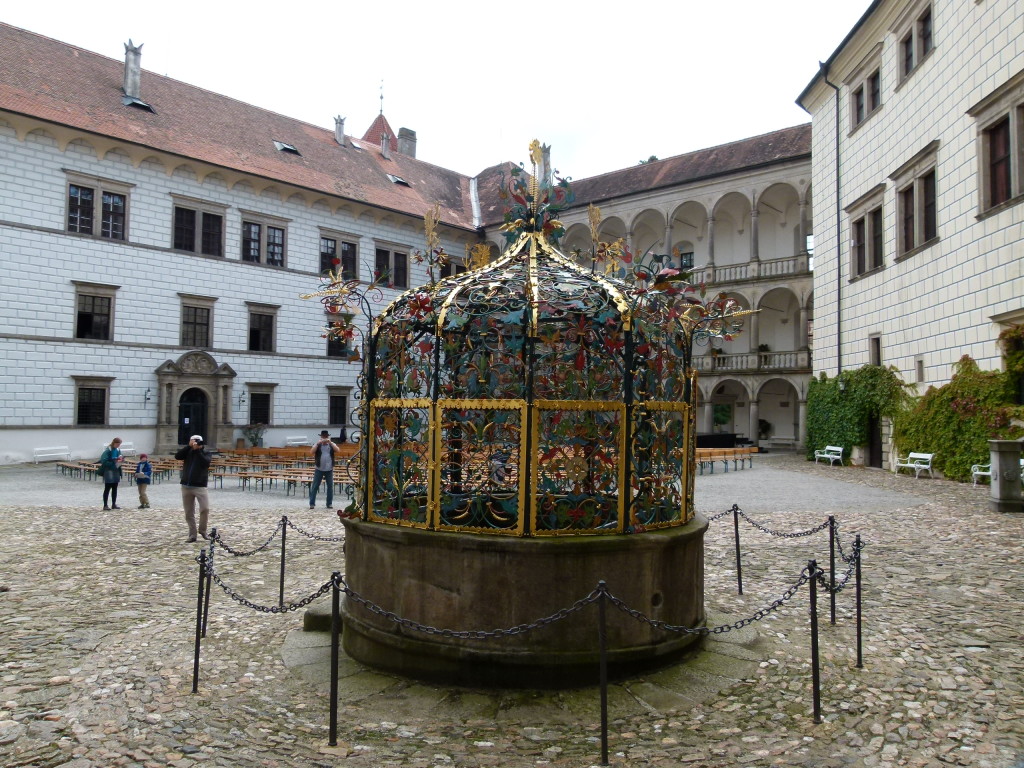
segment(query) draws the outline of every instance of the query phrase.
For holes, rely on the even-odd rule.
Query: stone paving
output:
[[[191,694],[198,545],[188,544],[175,481],[153,486],[150,509],[138,511],[135,488],[122,485],[119,511],[101,511],[99,483],[56,475],[52,465],[0,467],[0,515],[7,533],[0,545],[0,765],[76,768],[190,766],[440,766],[590,767],[600,762],[598,689],[555,692],[448,689],[401,680],[344,661],[338,747],[326,747],[328,714],[321,634],[301,632],[301,613],[270,614],[248,609],[215,591],[202,656],[199,694]],[[859,532],[866,544],[864,558],[864,668],[856,669],[852,588],[837,595],[837,625],[828,624],[828,596],[820,598],[823,724],[811,717],[807,588],[766,618],[741,631],[725,633],[690,662],[610,687],[610,764],[617,766],[890,766],[1024,768],[1024,516],[988,512],[988,489],[856,468],[816,466],[789,454],[758,458],[755,468],[698,478],[697,506],[710,515],[737,503],[755,520],[774,531],[803,532],[835,514],[847,549]],[[744,595],[737,596],[731,517],[712,522],[707,538],[706,600],[712,623],[730,624],[768,605],[794,582],[809,558],[828,559],[826,534],[792,538],[772,537],[742,522]],[[342,527],[324,507],[311,511],[303,498],[227,487],[211,491],[214,521],[229,544],[244,551],[264,543],[284,514],[305,531],[326,537],[340,536]],[[286,601],[309,596],[344,566],[339,544],[308,539],[289,529]],[[279,594],[277,542],[246,559],[218,556],[218,571],[229,585],[256,604],[275,605]]]

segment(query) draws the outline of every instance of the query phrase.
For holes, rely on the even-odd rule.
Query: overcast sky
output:
[[[552,165],[564,175],[581,178],[629,166],[652,155],[664,158],[802,123],[810,118],[794,101],[867,8],[871,0],[631,0],[615,3],[593,0],[529,3],[457,0],[370,2],[176,0],[172,2],[51,2],[5,3],[0,20],[123,61],[125,41],[143,44],[142,68],[333,130],[335,114],[346,117],[346,133],[360,138],[379,112],[382,80],[384,113],[394,130],[407,126],[418,133],[417,158],[471,175],[502,161],[527,162],[527,146],[534,137],[552,146]]]

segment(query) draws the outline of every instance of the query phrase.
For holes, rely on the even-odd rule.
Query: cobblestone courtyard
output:
[[[119,511],[101,512],[99,483],[56,475],[52,465],[0,467],[0,511],[6,532],[0,552],[0,765],[78,768],[189,766],[510,766],[589,767],[600,761],[598,688],[561,692],[501,692],[443,689],[388,677],[345,662],[338,748],[327,748],[327,679],[317,648],[300,658],[313,633],[301,633],[301,612],[275,616],[247,609],[215,590],[203,652],[200,693],[191,694],[198,544],[187,544],[176,480],[153,486],[150,509],[138,510],[136,490],[122,483]],[[736,637],[733,647],[700,656],[683,666],[611,687],[609,744],[612,766],[961,766],[1024,768],[1024,517],[988,512],[988,489],[863,469],[814,466],[792,455],[758,458],[755,468],[698,478],[697,508],[710,515],[737,503],[754,519],[775,531],[807,531],[834,513],[847,548],[859,532],[864,539],[864,669],[856,669],[852,589],[839,593],[837,626],[827,623],[827,595],[820,600],[823,724],[815,725],[811,716],[807,590]],[[706,541],[706,604],[714,623],[733,623],[766,606],[795,581],[809,558],[827,561],[827,536],[773,538],[742,522],[744,595],[736,596],[731,516],[712,523]],[[311,534],[341,536],[336,516],[277,490],[262,492],[227,488],[211,490],[212,522],[229,544],[244,551],[264,543],[284,514]],[[314,541],[289,531],[286,601],[308,596],[344,567],[339,544]],[[279,558],[274,545],[257,556],[217,560],[223,580],[255,603],[276,604]],[[706,662],[713,654],[733,662]]]

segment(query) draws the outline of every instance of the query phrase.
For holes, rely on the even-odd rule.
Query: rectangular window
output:
[[[329,395],[329,404],[328,425],[334,427],[342,427],[347,425],[348,417],[348,397],[345,395]]]
[[[250,401],[249,424],[270,424],[271,420],[271,393],[265,392],[250,392]]]
[[[241,257],[243,261],[258,263],[262,262],[261,261],[262,225],[252,222],[243,222],[242,227],[242,252]]]
[[[899,41],[899,72],[901,81],[921,66],[934,47],[934,37],[932,9],[931,2],[919,2],[911,4],[900,16],[895,25],[891,28]]]
[[[173,210],[173,236],[172,245],[174,249],[194,253],[219,257],[224,256],[224,214],[227,207],[172,195],[176,201]]]
[[[853,72],[845,82],[849,89],[850,107],[850,130],[855,129],[881,107],[882,103],[881,78],[881,45],[879,44],[868,53],[864,60]]]
[[[262,352],[274,352],[274,315],[255,312],[250,312],[249,319],[249,342],[248,347],[249,351]]]
[[[899,199],[901,218],[900,247],[900,252],[905,253],[915,248],[915,212],[914,187],[910,186],[899,193]]]
[[[320,273],[330,270],[340,271],[342,280],[357,280],[357,244],[332,235],[322,235],[320,241]]]
[[[885,222],[881,203],[884,197],[885,185],[879,184],[845,209],[849,216],[850,238],[850,274],[852,279],[882,268],[884,263]]]
[[[936,171],[933,169],[921,177],[920,183],[923,213],[922,230],[923,242],[927,242],[937,237],[937,212],[936,208],[937,200]]]
[[[287,242],[286,225],[288,220],[248,211],[242,211],[242,225],[241,260],[247,262],[264,264],[268,266],[285,267],[287,263]]]
[[[77,403],[76,424],[85,426],[90,425],[102,425],[106,423],[106,392],[105,388],[79,386],[77,390]]]
[[[182,306],[182,318],[181,345],[192,348],[208,348],[210,344],[210,309],[204,307],[186,306]]]
[[[995,125],[984,132],[988,149],[989,205],[994,206],[1007,201],[1011,196],[1011,164],[1010,119],[1006,117]]]
[[[440,277],[450,277],[456,275],[465,273],[468,269],[464,263],[456,263],[450,258],[449,261],[440,269]]]
[[[869,336],[869,365],[881,366],[882,362],[882,356],[881,337],[878,335]]]
[[[66,231],[113,240],[125,241],[127,234],[128,191],[132,185],[75,172],[67,172],[68,181],[67,212]],[[96,210],[99,206],[99,221],[96,221]]]
[[[75,337],[81,339],[110,340],[110,334],[112,314],[112,301],[109,297],[84,294],[79,293]]]
[[[915,361],[915,371],[916,383],[921,383],[925,382],[925,371],[924,360],[918,357]]]
[[[408,287],[409,276],[408,267],[408,254],[403,252],[391,250],[386,248],[376,248],[375,253],[375,279],[383,279],[385,283],[392,287],[404,289]]]

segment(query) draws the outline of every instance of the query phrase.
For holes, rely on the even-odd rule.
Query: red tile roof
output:
[[[199,161],[421,217],[436,200],[442,204],[442,221],[458,227],[473,228],[469,177],[392,151],[391,160],[383,159],[379,145],[362,144],[363,150],[336,144],[334,132],[143,70],[140,97],[154,109],[156,114],[122,104],[123,62],[0,23],[0,109],[114,138]],[[291,144],[300,152],[299,156],[277,150],[273,141]],[[402,177],[410,186],[391,183],[386,174]]]
[[[807,123],[750,138],[688,153],[571,182],[575,198],[574,207],[732,174],[781,163],[810,159],[811,147],[811,124]]]
[[[381,147],[382,136],[386,134],[389,138],[389,147],[391,151],[397,152],[398,148],[398,143],[396,135],[389,124],[383,113],[380,113],[364,134],[362,140],[372,144],[377,147]]]

